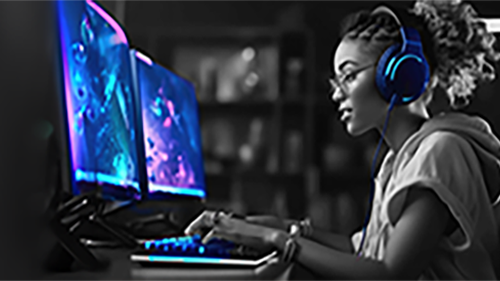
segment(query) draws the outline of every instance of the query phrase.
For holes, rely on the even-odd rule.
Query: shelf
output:
[[[211,109],[217,109],[237,107],[240,108],[248,108],[271,107],[276,105],[280,105],[286,107],[296,107],[294,106],[306,107],[311,105],[321,107],[335,107],[335,103],[330,99],[326,97],[322,97],[306,98],[302,97],[294,98],[282,97],[276,100],[261,100],[229,102],[205,101],[200,101],[199,104],[200,108]]]
[[[252,101],[230,102],[226,103],[218,102],[200,102],[199,107],[200,113],[204,115],[206,114],[211,115],[215,114],[226,115],[234,114],[239,115],[256,114],[265,115],[272,114],[277,108],[281,107],[286,114],[293,113],[304,114],[306,109],[311,106],[319,106],[324,110],[336,109],[333,103],[327,101],[321,106],[318,101],[301,98],[291,99],[285,98],[281,98],[275,101]]]
[[[339,106],[328,96],[320,96],[318,95],[313,98],[313,103],[315,107],[318,107],[323,109],[328,108],[335,109]]]
[[[230,181],[234,180],[249,181],[263,181],[261,180],[268,181],[295,181],[299,180],[302,181],[304,177],[302,173],[270,173],[258,171],[249,171],[241,173],[221,174],[207,174],[206,177],[207,181]]]
[[[272,113],[275,106],[275,102],[271,101],[246,101],[242,102],[233,102],[229,103],[211,102],[199,102],[199,110],[201,114],[251,114],[268,114]]]
[[[205,180],[207,188],[207,192],[211,197],[221,199],[230,199],[230,198],[234,184],[240,184],[243,189],[248,188],[257,189],[252,191],[260,190],[266,194],[271,194],[276,191],[283,188],[292,192],[296,192],[302,190],[305,185],[304,180],[304,176],[301,174],[293,174],[281,173],[273,174],[262,172],[247,172],[240,174],[209,174],[205,176]]]
[[[288,106],[294,106],[296,105],[301,106],[305,106],[306,104],[306,99],[305,99],[302,97],[293,98],[283,97],[284,98],[280,98],[279,102],[281,105]]]
[[[142,34],[146,33],[149,36],[155,36],[159,37],[163,36],[172,38],[228,38],[233,41],[238,40],[245,40],[259,38],[269,38],[273,39],[278,37],[287,32],[307,32],[307,29],[299,28],[291,30],[280,28],[281,27],[257,26],[248,27],[242,26],[198,26],[194,27],[190,26],[166,27],[136,26],[133,28],[129,28],[129,33],[134,35],[137,34]]]
[[[221,194],[218,196],[226,196],[234,183],[238,182],[244,185],[246,184],[259,183],[268,184],[273,187],[279,188],[283,187],[286,189],[296,187],[305,187],[305,176],[301,173],[292,174],[282,173],[271,174],[263,172],[247,172],[247,173],[227,175],[221,174],[209,174],[205,176],[208,189],[213,193]],[[323,192],[334,194],[338,192],[347,191],[358,193],[364,193],[369,192],[370,184],[370,178],[368,174],[361,172],[357,173],[347,172],[322,172],[320,179],[320,185]]]
[[[323,172],[320,177],[321,189],[325,191],[329,191],[333,193],[340,191],[358,191],[362,192],[367,191],[368,193],[370,186],[370,177],[368,173],[360,172]]]

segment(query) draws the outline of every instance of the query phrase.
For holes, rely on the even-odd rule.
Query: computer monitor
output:
[[[137,50],[131,50],[130,55],[133,62],[137,86],[141,101],[142,123],[143,139],[144,153],[148,182],[148,199],[159,199],[179,196],[190,197],[194,199],[205,199],[206,194],[201,139],[197,102],[194,85],[188,80],[169,70]]]
[[[62,95],[65,118],[66,139],[69,150],[72,191],[74,195],[91,192],[96,192],[105,199],[116,200],[140,200],[142,196],[140,181],[140,165],[138,165],[138,156],[136,124],[134,109],[134,89],[131,70],[128,39],[123,29],[113,17],[94,1],[58,1],[58,10],[61,74],[64,86]]]

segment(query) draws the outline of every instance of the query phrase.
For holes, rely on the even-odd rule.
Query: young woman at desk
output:
[[[341,41],[334,51],[330,64],[335,74],[331,80],[334,102],[338,104],[341,119],[350,135],[358,136],[372,129],[378,130],[389,148],[372,186],[371,215],[363,230],[348,238],[320,231],[307,222],[282,221],[273,217],[248,217],[243,220],[234,218],[223,212],[206,211],[185,230],[189,235],[204,227],[210,227],[211,231],[205,238],[216,236],[255,247],[273,247],[281,250],[284,259],[300,264],[322,279],[496,279],[495,269],[500,263],[497,257],[500,252],[498,200],[500,185],[500,142],[492,133],[490,126],[482,119],[454,111],[430,116],[428,106],[434,92],[439,86],[444,90],[453,109],[459,109],[467,105],[478,83],[494,79],[495,69],[486,60],[499,60],[499,54],[493,49],[494,37],[486,31],[485,25],[477,20],[477,15],[470,5],[457,1],[429,1],[419,0],[406,12],[377,7],[371,11],[362,11],[348,18],[342,28]]]

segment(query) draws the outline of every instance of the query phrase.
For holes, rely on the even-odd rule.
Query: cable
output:
[[[392,110],[395,105],[397,98],[397,94],[394,94],[391,99],[390,105],[387,114],[384,126],[375,154],[372,164],[371,169],[370,181],[371,185],[370,192],[368,209],[366,214],[362,232],[362,237],[361,242],[357,251],[358,257],[361,256],[363,247],[365,241],[367,229],[371,214],[371,210],[375,191],[374,176],[376,162],[381,145],[384,138],[387,127],[388,121]]]

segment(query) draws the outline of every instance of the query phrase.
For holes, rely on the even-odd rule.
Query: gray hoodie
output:
[[[445,280],[470,279],[495,279],[494,267],[500,262],[496,256],[500,251],[500,142],[484,119],[460,113],[444,113],[435,116],[424,123],[420,130],[408,138],[397,154],[390,150],[385,157],[375,181],[376,188],[372,209],[372,215],[368,228],[363,254],[367,257],[379,260],[383,259],[386,245],[394,229],[394,223],[402,212],[408,188],[417,186],[432,189],[448,208],[460,227],[451,234],[443,238],[429,267],[422,275],[421,279]],[[355,249],[359,245],[360,233],[355,233],[352,239]]]
[[[498,205],[500,198],[500,141],[493,133],[488,123],[483,119],[477,116],[471,116],[461,113],[452,112],[448,113],[443,113],[435,116],[425,123],[417,133],[407,140],[403,148],[407,153],[414,153],[423,139],[437,131],[445,131],[452,132],[464,138],[473,148],[480,163],[487,189],[489,195],[493,204]]]

